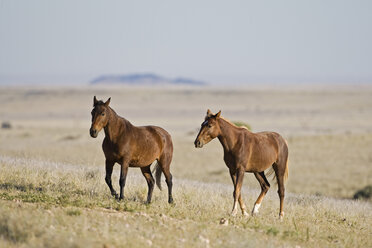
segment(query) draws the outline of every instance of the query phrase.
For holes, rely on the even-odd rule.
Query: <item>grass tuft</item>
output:
[[[267,231],[267,234],[275,236],[278,236],[276,235],[280,232],[279,231],[278,229],[274,227],[270,227]]]
[[[239,127],[245,127],[249,130],[251,131],[252,130],[250,125],[247,123],[240,121],[233,121],[232,123]]]
[[[363,188],[364,189],[359,190],[354,194],[353,198],[356,199],[365,199],[369,200],[372,199],[372,185],[369,185]]]
[[[78,209],[70,209],[66,211],[66,214],[70,216],[77,216],[81,215],[81,211]]]

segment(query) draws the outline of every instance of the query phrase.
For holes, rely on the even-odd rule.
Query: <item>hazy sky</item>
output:
[[[342,0],[274,1],[220,1],[212,0],[122,1],[64,0],[58,1],[44,0],[0,0],[0,79],[15,76],[31,77],[36,76],[53,76],[80,77],[87,80],[99,75],[113,73],[152,72],[171,77],[181,76],[219,83],[223,82],[284,81],[331,81],[372,82],[372,1]]]

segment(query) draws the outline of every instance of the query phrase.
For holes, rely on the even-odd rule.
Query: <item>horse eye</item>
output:
[[[105,114],[106,113],[101,113],[101,116],[104,116]]]
[[[208,127],[211,128],[213,126],[209,124],[208,123]]]

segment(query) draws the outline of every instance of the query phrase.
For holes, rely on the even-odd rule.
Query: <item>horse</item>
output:
[[[274,173],[277,180],[280,205],[279,218],[282,219],[284,215],[283,208],[285,187],[284,184],[288,177],[288,146],[286,141],[280,134],[273,132],[262,132],[256,133],[250,132],[246,127],[238,127],[225,118],[221,117],[221,111],[214,115],[208,108],[207,114],[194,143],[196,148],[201,148],[210,141],[217,137],[222,145],[224,152],[224,160],[229,170],[232,181],[234,185],[234,203],[231,215],[235,216],[237,212],[237,206],[238,200],[243,215],[248,215],[245,209],[246,207],[242,199],[241,190],[245,171],[253,173],[260,184],[261,188],[261,192],[256,201],[252,210],[252,216],[257,214],[263,199],[270,187],[264,171],[269,168],[269,175]]]
[[[148,192],[146,204],[151,203],[152,194],[155,182],[151,172],[150,167],[155,160],[157,161],[155,172],[156,184],[161,190],[161,172],[165,175],[166,181],[168,188],[168,202],[173,204],[172,189],[172,175],[170,172],[170,166],[173,154],[173,144],[170,134],[162,128],[155,126],[134,126],[126,119],[117,115],[115,111],[109,106],[111,97],[105,102],[97,100],[95,95],[93,100],[92,121],[90,131],[90,136],[95,139],[103,128],[104,129],[105,137],[103,141],[102,147],[105,157],[105,163],[106,173],[105,180],[113,196],[120,201],[124,198],[124,186],[125,186],[128,167],[139,167],[148,184]],[[111,179],[114,163],[118,163],[121,167],[119,183],[120,187],[120,197],[113,188]]]

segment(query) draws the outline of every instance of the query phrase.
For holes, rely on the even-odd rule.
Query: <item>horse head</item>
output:
[[[90,129],[90,133],[91,137],[95,138],[97,137],[99,132],[107,125],[109,118],[109,111],[110,97],[106,102],[100,101],[98,101],[94,95],[93,104],[93,110],[91,111],[92,119],[92,123]]]
[[[200,131],[199,132],[194,143],[196,148],[202,148],[203,146],[204,145],[208,143],[219,135],[221,131],[218,122],[218,118],[220,118],[221,112],[220,110],[217,114],[213,114],[208,108],[207,113],[207,114],[204,121],[201,125]]]

